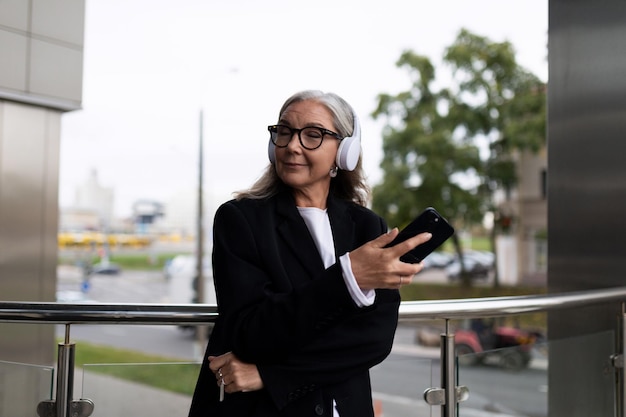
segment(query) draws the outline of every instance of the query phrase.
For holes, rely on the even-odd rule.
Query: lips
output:
[[[285,167],[295,169],[295,168],[304,167],[307,165],[303,163],[289,162],[283,162],[283,163]]]

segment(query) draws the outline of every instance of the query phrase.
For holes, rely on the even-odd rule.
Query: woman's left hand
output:
[[[219,356],[209,356],[208,359],[210,363],[209,367],[216,377],[218,387],[223,380],[225,386],[224,391],[228,393],[255,391],[263,388],[263,382],[261,378],[256,365],[243,362],[236,357],[231,351],[227,353]]]

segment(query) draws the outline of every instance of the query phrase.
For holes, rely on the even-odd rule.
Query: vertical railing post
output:
[[[58,350],[57,373],[56,402],[56,417],[70,417],[68,412],[70,403],[73,397],[74,372],[75,348],[75,344],[70,342],[70,324],[66,324],[64,343],[58,343]]]
[[[456,381],[457,370],[456,368],[455,345],[455,335],[451,332],[450,327],[449,319],[446,319],[445,326],[445,333],[440,335],[441,358],[441,388],[429,388],[424,393],[424,399],[430,405],[441,405],[441,417],[454,417],[456,414],[457,403],[467,399],[469,395],[468,389],[464,386],[456,387]]]
[[[619,320],[620,328],[619,327],[620,333],[618,339],[620,344],[617,350],[619,353],[619,361],[614,359],[613,364],[617,371],[617,383],[615,413],[619,417],[626,417],[626,413],[624,404],[626,403],[626,381],[624,381],[624,371],[626,359],[626,305],[622,301],[621,306],[621,312]]]
[[[445,333],[441,335],[441,385],[445,392],[445,402],[442,406],[442,417],[452,417],[455,415],[456,407],[456,371],[455,367],[456,363],[455,358],[455,348],[454,344],[455,340],[455,334],[450,332],[449,325],[449,320],[446,320],[445,329]]]
[[[58,343],[58,350],[56,388],[56,396],[55,400],[43,401],[38,405],[37,412],[40,417],[88,417],[93,412],[94,406],[93,401],[86,399],[75,401],[73,399],[74,373],[75,367],[75,343],[70,343],[70,324],[66,324],[64,343]]]
[[[615,372],[615,417],[626,417],[626,382],[625,378],[626,358],[626,304],[622,301],[620,304],[621,309],[618,319],[618,324],[617,328],[618,332],[616,339],[616,353],[612,354],[610,358]]]

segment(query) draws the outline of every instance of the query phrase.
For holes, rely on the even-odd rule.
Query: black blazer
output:
[[[373,417],[369,369],[383,360],[390,352],[396,327],[400,298],[397,290],[376,290],[376,302],[371,307],[358,308],[350,296],[343,279],[339,262],[326,270],[305,222],[298,212],[291,193],[283,192],[269,199],[231,201],[224,204],[216,212],[214,224],[213,265],[219,316],[210,338],[190,410],[190,417],[225,416],[231,417],[264,416],[332,416],[332,399],[336,401],[341,417]],[[327,204],[337,258],[388,231],[384,220],[370,210],[355,204],[330,197]],[[206,356],[222,354],[231,351],[243,361],[256,364],[265,387],[257,392],[226,394],[225,401],[220,403],[216,379],[208,367]]]

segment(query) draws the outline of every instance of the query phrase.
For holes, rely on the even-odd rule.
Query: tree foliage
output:
[[[428,58],[409,50],[403,52],[395,65],[409,72],[411,84],[407,90],[394,95],[383,93],[378,96],[378,104],[373,114],[373,118],[384,118],[383,143],[382,182],[373,189],[373,208],[393,226],[403,227],[427,206],[433,206],[457,226],[470,226],[481,221],[487,212],[497,210],[492,200],[497,189],[510,190],[517,183],[515,154],[521,150],[539,151],[545,144],[545,84],[517,63],[512,45],[508,42],[497,43],[462,29],[453,44],[445,50],[443,61],[451,69],[452,79],[450,84],[442,88],[435,88],[436,75],[435,68]]]

